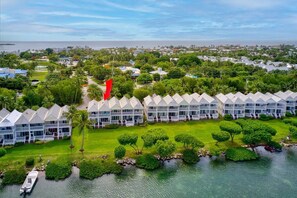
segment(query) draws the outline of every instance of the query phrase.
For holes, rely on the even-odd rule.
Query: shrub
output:
[[[266,121],[272,120],[274,118],[272,116],[264,114],[260,114],[259,119],[259,120]]]
[[[26,160],[25,164],[28,168],[29,167],[34,165],[34,158],[32,157],[28,157]]]
[[[6,149],[2,148],[0,148],[0,157],[1,157],[7,154],[7,153]]]
[[[229,121],[221,121],[220,124],[220,129],[223,131],[225,131],[229,133],[231,138],[232,143],[233,142],[234,136],[235,135],[236,135],[240,134],[242,130],[241,126],[233,122]]]
[[[268,141],[268,145],[276,149],[282,149],[281,143],[280,145],[279,143],[274,141],[270,141],[269,143]]]
[[[63,136],[63,140],[70,140],[70,136]]]
[[[248,149],[241,147],[237,147],[239,148],[230,148],[226,150],[226,158],[233,161],[245,161],[258,159],[258,155],[254,152]]]
[[[194,152],[196,151],[189,149],[187,149],[182,152],[183,156],[182,158],[185,163],[190,164],[194,164],[198,162],[199,161],[199,157],[198,157],[197,153]]]
[[[247,120],[239,119],[241,120],[236,120],[235,122],[242,127],[243,133],[244,134],[250,134],[257,131],[264,131],[271,134],[273,136],[275,135],[277,131],[273,128],[272,127],[265,124],[264,123],[257,120]]]
[[[136,165],[137,167],[149,170],[153,170],[159,168],[160,166],[160,162],[151,154],[145,154],[143,155],[142,155],[136,158]]]
[[[297,138],[297,127],[291,126],[289,128],[289,133],[293,138]]]
[[[287,117],[293,117],[293,114],[289,112],[286,112],[285,115]]]
[[[229,140],[230,138],[230,134],[228,132],[222,131],[220,132],[212,133],[212,138],[218,142],[215,144],[219,144],[217,143],[222,142]]]
[[[124,146],[120,145],[121,146],[116,147],[114,151],[114,155],[116,159],[117,158],[120,159],[124,157],[126,153],[126,150]]]
[[[229,121],[233,120],[232,115],[228,114],[224,115],[223,119],[224,117],[224,120]]]
[[[59,161],[58,160],[54,162],[50,162],[46,167],[45,171],[46,179],[53,180],[59,180],[64,179],[69,176],[71,175],[71,169],[72,167],[70,162],[65,160]]]
[[[24,145],[24,143],[22,142],[18,142],[14,144],[14,147],[18,147]]]
[[[108,161],[90,160],[86,160],[88,161],[82,161],[80,164],[80,170],[79,174],[81,178],[92,180],[105,174],[113,173],[114,174],[120,174],[122,171],[123,167],[119,165],[114,162]]]
[[[292,125],[296,127],[297,127],[297,120],[292,120],[291,122],[291,126]]]
[[[23,183],[26,177],[26,173],[24,169],[17,169],[13,170],[10,170],[5,172],[2,183],[4,185],[21,184]]]
[[[283,119],[283,122],[286,124],[291,124],[292,120],[293,119],[291,119],[285,118],[287,119]]]
[[[108,129],[115,129],[119,128],[119,125],[117,124],[108,124],[110,125],[105,125],[105,128]]]

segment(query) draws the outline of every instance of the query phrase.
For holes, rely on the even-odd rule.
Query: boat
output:
[[[25,194],[31,193],[31,192],[33,189],[38,177],[38,171],[31,171],[27,176],[21,188],[20,189],[20,195]]]

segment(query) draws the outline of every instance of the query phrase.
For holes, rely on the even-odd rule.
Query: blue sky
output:
[[[297,40],[297,9],[296,0],[121,0],[18,0],[0,0],[1,7],[0,18],[0,33],[2,41],[69,41],[74,40],[78,41],[107,40],[260,40],[285,40],[283,41]]]

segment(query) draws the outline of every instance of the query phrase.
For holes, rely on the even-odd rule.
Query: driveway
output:
[[[79,110],[87,110],[88,104],[91,100],[88,96],[87,89],[88,91],[88,86],[92,84],[94,84],[98,86],[103,92],[104,93],[106,89],[105,86],[99,85],[94,81],[91,78],[91,76],[87,76],[88,85],[82,88],[83,96],[83,100],[81,105],[79,106],[78,107]]]

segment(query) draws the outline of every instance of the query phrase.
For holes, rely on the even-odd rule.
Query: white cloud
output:
[[[125,10],[133,11],[137,12],[141,12],[148,13],[155,12],[155,9],[151,7],[145,5],[143,6],[133,6],[131,5],[127,6],[122,4],[116,3],[110,1],[102,0],[103,1],[98,1],[101,3],[111,7]]]
[[[82,14],[78,13],[70,12],[54,11],[50,11],[52,12],[40,12],[39,14],[45,15],[56,16],[74,17],[90,18],[103,19],[118,19],[120,18],[107,16],[97,15]]]
[[[0,21],[3,23],[11,22],[16,21],[15,19],[5,14],[0,14]]]
[[[281,0],[219,0],[219,2],[227,5],[239,8],[246,9],[262,9],[271,8],[279,5],[285,2]]]

